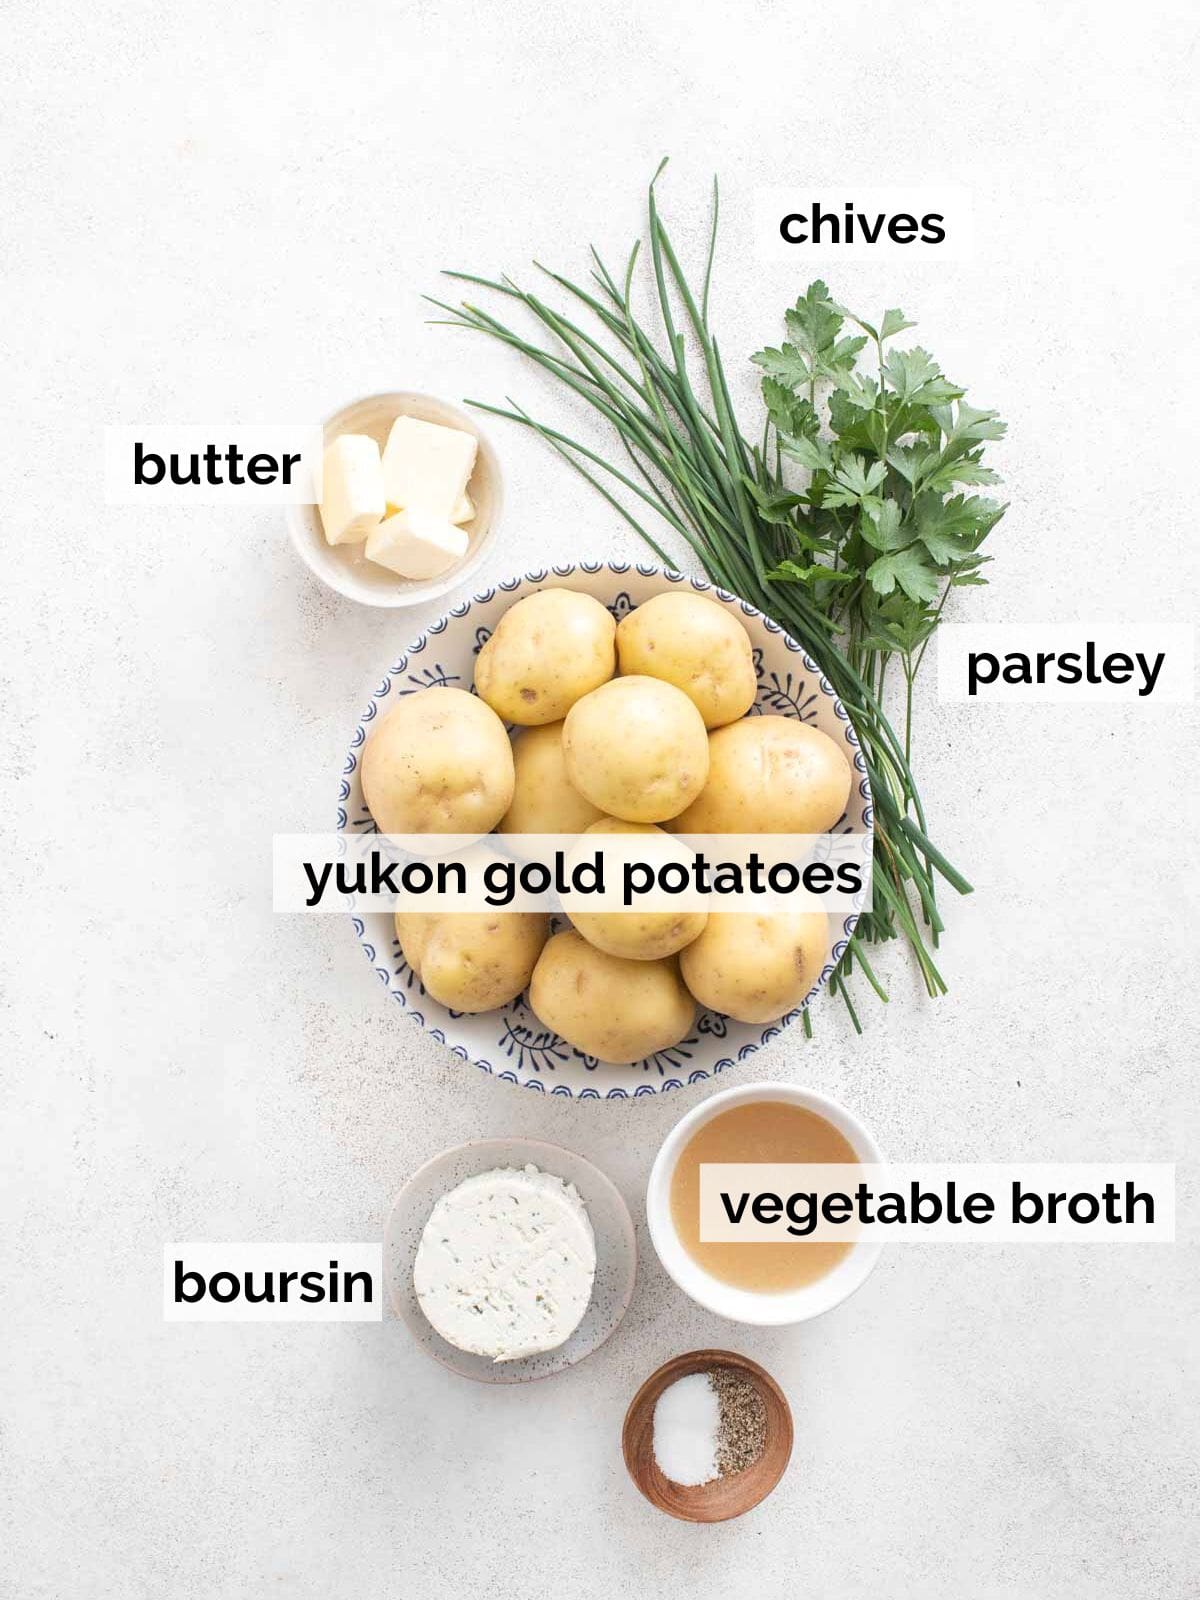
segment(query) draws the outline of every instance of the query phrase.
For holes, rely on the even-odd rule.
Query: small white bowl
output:
[[[820,1315],[844,1301],[862,1285],[876,1265],[883,1246],[860,1239],[831,1271],[798,1289],[774,1293],[758,1292],[731,1286],[707,1272],[689,1254],[679,1238],[671,1216],[670,1193],[672,1175],[679,1156],[698,1128],[734,1105],[765,1101],[784,1101],[820,1115],[845,1137],[861,1163],[879,1163],[883,1160],[870,1134],[858,1119],[841,1104],[814,1091],[777,1081],[737,1087],[714,1095],[683,1117],[666,1137],[653,1164],[647,1190],[647,1220],[651,1238],[662,1265],[681,1290],[701,1306],[732,1321],[759,1326],[779,1326],[799,1323]]]
[[[303,562],[326,585],[346,597],[370,606],[397,608],[420,604],[440,597],[464,582],[478,566],[486,548],[494,537],[500,519],[503,486],[500,465],[494,449],[473,418],[457,408],[432,396],[407,392],[390,392],[359,399],[334,414],[323,424],[326,445],[342,433],[368,434],[383,448],[394,420],[403,415],[467,431],[478,439],[477,460],[467,489],[476,509],[474,519],[463,526],[470,540],[466,556],[447,572],[431,580],[407,580],[366,558],[363,543],[331,546],[326,542],[317,505],[291,505],[286,508],[290,537]]]

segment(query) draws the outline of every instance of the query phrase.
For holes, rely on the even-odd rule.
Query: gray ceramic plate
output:
[[[465,1377],[489,1383],[523,1383],[546,1377],[572,1366],[603,1344],[619,1325],[631,1301],[636,1277],[637,1255],[636,1236],[628,1208],[612,1182],[586,1159],[557,1145],[521,1138],[497,1138],[464,1144],[434,1157],[409,1178],[393,1205],[384,1235],[384,1263],[391,1304],[423,1350],[449,1369]],[[466,1178],[501,1167],[523,1167],[529,1163],[574,1186],[586,1206],[596,1239],[596,1274],[591,1301],[579,1326],[563,1346],[544,1354],[502,1364],[458,1349],[437,1334],[422,1312],[413,1284],[413,1267],[422,1231],[439,1197]]]

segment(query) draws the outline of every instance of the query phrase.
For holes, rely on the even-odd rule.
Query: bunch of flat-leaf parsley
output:
[[[774,489],[754,484],[759,513],[777,522],[796,549],[768,574],[772,580],[803,584],[834,623],[849,660],[880,699],[890,662],[898,661],[905,679],[905,756],[911,757],[913,681],[952,587],[983,583],[981,546],[1006,509],[993,499],[965,492],[998,479],[982,460],[985,443],[1003,437],[1006,428],[994,411],[975,410],[924,349],[887,348],[890,340],[914,324],[893,308],[875,326],[831,300],[826,285],[818,279],[786,314],[787,342],[752,357],[765,373],[761,387],[769,418],[767,448],[774,450]],[[799,492],[782,486],[785,462],[794,462],[810,476]],[[875,373],[859,371],[860,356],[870,344]],[[847,320],[862,333],[843,336]]]

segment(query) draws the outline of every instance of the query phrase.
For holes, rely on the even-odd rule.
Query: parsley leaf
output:
[[[751,360],[786,388],[798,390],[807,386],[812,376],[812,369],[806,356],[790,343],[786,343],[780,348],[766,348],[752,356]]]
[[[805,497],[796,493],[784,490],[771,491],[761,486],[755,479],[743,473],[741,481],[753,499],[759,514],[763,520],[776,525],[790,524],[792,512],[799,506],[805,503]]]
[[[791,560],[785,560],[767,575],[770,580],[781,581],[800,582],[810,587],[817,582],[846,583],[857,577],[857,573],[842,569],[836,570],[819,563],[803,566]]]
[[[843,316],[830,302],[828,288],[822,280],[815,280],[785,315],[785,325],[792,342],[814,359],[833,346],[843,324]]]
[[[912,487],[922,475],[931,459],[937,460],[936,451],[932,455],[927,447],[914,445],[907,447],[897,447],[889,451],[886,458],[888,464]]]
[[[763,379],[762,386],[763,395],[771,421],[779,433],[791,436],[806,435],[815,437],[820,432],[820,420],[814,408],[807,398],[799,398],[788,385],[775,378],[768,376]]]
[[[998,482],[998,475],[991,469],[981,464],[979,452],[974,452],[956,460],[942,460],[934,469],[923,476],[923,484],[927,489],[945,493],[957,485],[982,485]]]
[[[965,392],[945,379],[931,356],[919,347],[909,350],[892,350],[883,368],[884,375],[901,402],[919,401],[925,405],[936,405],[959,397]]]
[[[914,542],[915,532],[912,526],[904,526],[900,504],[895,499],[884,499],[877,507],[865,506],[859,522],[859,531],[866,543],[876,550],[885,553],[904,548]]]
[[[872,379],[853,372],[846,372],[838,375],[837,388],[857,408],[867,411],[872,410],[876,404],[879,392],[877,383]]]
[[[961,400],[954,410],[948,406],[935,412],[935,419],[946,438],[947,445],[964,444],[1003,439],[1008,426],[1000,420],[996,411],[976,410]]]
[[[938,574],[928,563],[923,554],[914,545],[882,556],[871,565],[867,572],[867,578],[876,592],[882,595],[890,595],[897,584],[912,601],[932,603],[939,598],[941,584]]]
[[[851,375],[858,355],[868,342],[865,336],[841,336],[844,314],[829,300],[826,286],[818,279],[785,315],[787,341],[779,348],[765,348],[751,359],[780,384],[797,394],[810,389],[819,381],[839,381]]]
[[[879,338],[884,341],[902,331],[915,326],[914,322],[908,320],[898,308],[893,308],[885,311],[880,328]]]
[[[833,463],[828,444],[816,437],[804,436],[795,437],[780,434],[780,443],[782,450],[788,457],[797,461],[811,472],[822,472],[832,473]]]
[[[886,463],[879,461],[868,464],[863,456],[852,453],[844,457],[834,470],[834,482],[826,489],[822,502],[826,507],[856,505],[873,494],[882,483],[886,475]]]

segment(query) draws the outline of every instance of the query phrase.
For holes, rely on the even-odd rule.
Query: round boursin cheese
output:
[[[523,1169],[498,1169],[470,1177],[445,1194],[435,1205],[421,1236],[414,1267],[414,1286],[425,1317],[442,1337],[460,1349],[503,1362],[547,1352],[563,1344],[577,1328],[590,1302],[596,1265],[594,1233],[584,1205],[575,1188],[529,1164]]]

